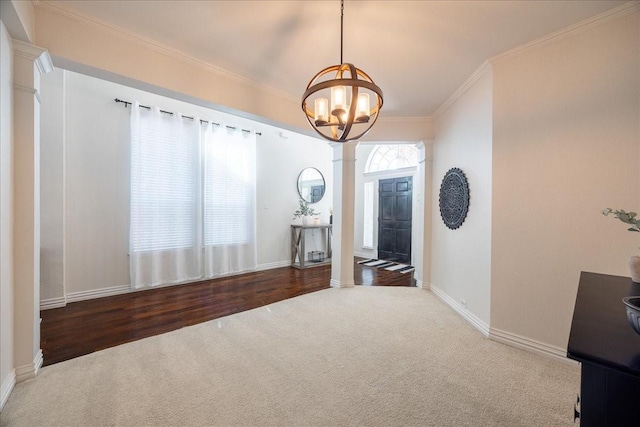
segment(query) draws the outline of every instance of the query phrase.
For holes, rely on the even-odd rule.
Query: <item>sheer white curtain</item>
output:
[[[130,261],[131,283],[134,288],[184,282],[252,270],[256,268],[255,195],[255,134],[230,130],[225,127],[199,123],[199,119],[189,120],[178,114],[171,115],[160,112],[158,108],[144,109],[134,102],[131,113],[131,207],[130,230]]]
[[[131,108],[131,202],[130,235],[130,263],[131,283],[134,288],[195,280],[202,277],[201,258],[202,251],[201,186],[201,178],[199,136],[199,121],[183,119],[180,114],[162,114],[156,106],[150,110],[140,107],[136,101]]]
[[[204,277],[208,278],[255,269],[257,261],[255,214],[256,209],[255,170],[256,137],[254,133],[234,131],[207,123],[202,130],[204,177]]]

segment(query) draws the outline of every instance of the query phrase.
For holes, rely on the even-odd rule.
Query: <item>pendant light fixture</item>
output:
[[[382,91],[367,74],[350,63],[343,63],[343,40],[344,0],[341,1],[340,65],[333,65],[322,70],[313,77],[307,87],[302,98],[302,109],[309,123],[316,132],[326,139],[336,142],[345,142],[358,139],[365,135],[377,121],[383,102]],[[372,109],[371,105],[372,97],[374,102]]]

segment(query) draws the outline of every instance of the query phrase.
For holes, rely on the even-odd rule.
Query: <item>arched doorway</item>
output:
[[[375,258],[410,264],[412,259],[413,222],[415,210],[413,192],[416,180],[419,151],[414,144],[379,144],[374,146],[369,153],[363,172],[362,232],[361,244],[363,251],[367,251]]]

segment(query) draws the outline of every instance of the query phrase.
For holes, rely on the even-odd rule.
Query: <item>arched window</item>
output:
[[[418,156],[418,151],[416,147],[412,145],[376,145],[370,154],[365,169],[365,173],[385,171],[417,166]]]

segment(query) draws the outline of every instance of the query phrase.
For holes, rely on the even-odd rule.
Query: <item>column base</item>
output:
[[[345,288],[354,287],[355,285],[354,281],[339,281],[331,278],[330,283],[330,287],[337,288]]]
[[[41,349],[39,349],[32,363],[18,367],[15,370],[17,383],[36,377],[43,363],[43,354]]]

